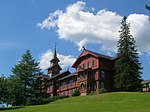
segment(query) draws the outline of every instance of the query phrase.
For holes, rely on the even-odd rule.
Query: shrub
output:
[[[92,91],[87,95],[97,95],[97,92],[96,91]]]
[[[107,90],[103,88],[104,89],[100,89],[99,94],[106,93],[107,91]]]
[[[76,89],[72,94],[73,97],[81,95],[80,94],[80,93],[79,89]]]

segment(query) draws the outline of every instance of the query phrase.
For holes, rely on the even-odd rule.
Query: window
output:
[[[83,78],[83,71],[81,74],[81,78]]]
[[[56,84],[56,88],[58,91],[59,87],[59,84]]]
[[[83,82],[81,85],[81,90],[83,91],[85,88],[85,84]]]
[[[105,72],[103,71],[101,71],[101,78],[105,78]]]
[[[101,82],[101,89],[104,89],[104,84],[105,83]]]
[[[63,82],[62,85],[63,90],[66,86],[66,82]]]
[[[71,96],[73,94],[73,90],[72,89],[69,91]]]
[[[50,86],[48,86],[47,89],[47,91],[50,91]]]
[[[72,87],[74,82],[74,80],[70,80],[70,87]]]
[[[80,78],[80,73],[78,73],[78,78]]]
[[[87,76],[85,71],[83,74],[84,78],[88,77]]]
[[[78,71],[80,71],[80,64],[78,67]]]
[[[66,96],[67,95],[65,90],[63,93],[63,96]]]
[[[88,68],[90,68],[90,62],[88,62]]]
[[[95,80],[97,76],[97,72],[95,70],[94,75]]]
[[[92,60],[92,67],[95,67],[95,60]]]
[[[85,66],[85,62],[83,65],[83,69],[87,68]]]

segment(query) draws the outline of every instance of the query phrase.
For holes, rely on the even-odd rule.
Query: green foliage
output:
[[[47,81],[47,79],[42,76],[44,75],[39,75],[35,81],[35,86],[36,84],[35,89],[36,93],[35,91],[36,94],[35,95],[37,99],[41,99],[46,98],[47,94],[46,96],[46,87],[45,89],[46,86],[45,85]]]
[[[91,91],[88,95],[95,95],[105,93],[107,93],[107,90],[103,88],[104,89],[100,89],[99,92],[95,91]]]
[[[0,77],[0,103],[4,103],[7,102],[7,90],[8,92],[7,85],[7,80],[3,75],[1,76]]]
[[[15,78],[11,77],[6,78],[3,76],[1,76],[0,79],[0,102],[3,103],[12,104],[16,104],[14,103],[19,101],[18,95],[19,97],[20,92],[19,94],[19,89],[22,87],[19,87],[18,82]]]
[[[99,94],[106,93],[107,93],[107,90],[103,88],[104,89],[100,89]]]
[[[80,93],[79,89],[76,89],[72,94],[73,97],[81,95],[80,94]]]
[[[130,33],[130,24],[125,20],[128,18],[124,17],[121,23],[122,24],[120,32],[120,38],[118,42],[118,50],[117,54],[118,58],[116,61],[115,66],[116,68],[115,83],[116,88],[121,91],[136,91],[141,88],[141,75],[140,77],[141,71],[139,70],[143,69],[141,67],[141,62],[140,64],[139,59],[136,47],[134,38],[133,37]]]
[[[150,6],[146,4],[145,7],[150,13]]]
[[[30,50],[27,50],[25,54],[23,54],[21,59],[19,60],[18,65],[17,63],[13,69],[12,67],[12,71],[14,75],[13,77],[17,79],[18,81],[18,83],[17,83],[21,89],[19,89],[18,98],[18,99],[22,100],[18,102],[15,103],[17,104],[19,103],[21,106],[23,101],[23,105],[24,105],[28,102],[32,102],[30,101],[35,98],[35,80],[38,75],[41,74],[41,71],[39,67],[38,68],[39,63],[34,59],[33,58],[30,52]]]
[[[97,92],[96,91],[92,91],[87,95],[97,95]]]
[[[23,95],[23,91],[22,90],[23,86],[22,86],[19,78],[12,76],[11,75],[8,79],[8,89],[9,87],[7,95],[8,93],[9,95],[8,100],[10,101],[6,102],[13,105],[18,105],[23,104],[23,99],[22,101]]]

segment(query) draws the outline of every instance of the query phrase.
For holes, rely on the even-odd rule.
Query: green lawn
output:
[[[29,106],[21,108],[17,108],[6,110],[0,111],[3,112],[150,112],[150,93],[135,93],[123,92],[121,93],[117,92],[115,93],[107,93],[98,95],[88,96],[84,96],[68,98],[56,101],[45,105]]]

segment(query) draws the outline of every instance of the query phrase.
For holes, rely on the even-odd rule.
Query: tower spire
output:
[[[56,48],[56,44],[55,42],[54,54],[53,60],[54,59],[58,58],[57,57]]]
[[[55,42],[54,53],[53,57],[50,61],[50,67],[48,69],[48,75],[51,77],[55,75],[60,73],[60,69],[61,70],[63,69],[59,66],[58,62],[59,64],[59,60],[57,56],[56,48],[56,44]]]
[[[59,62],[59,60],[57,56],[56,48],[56,44],[55,42],[54,53],[53,57],[50,61],[52,66],[53,65],[54,65]]]

